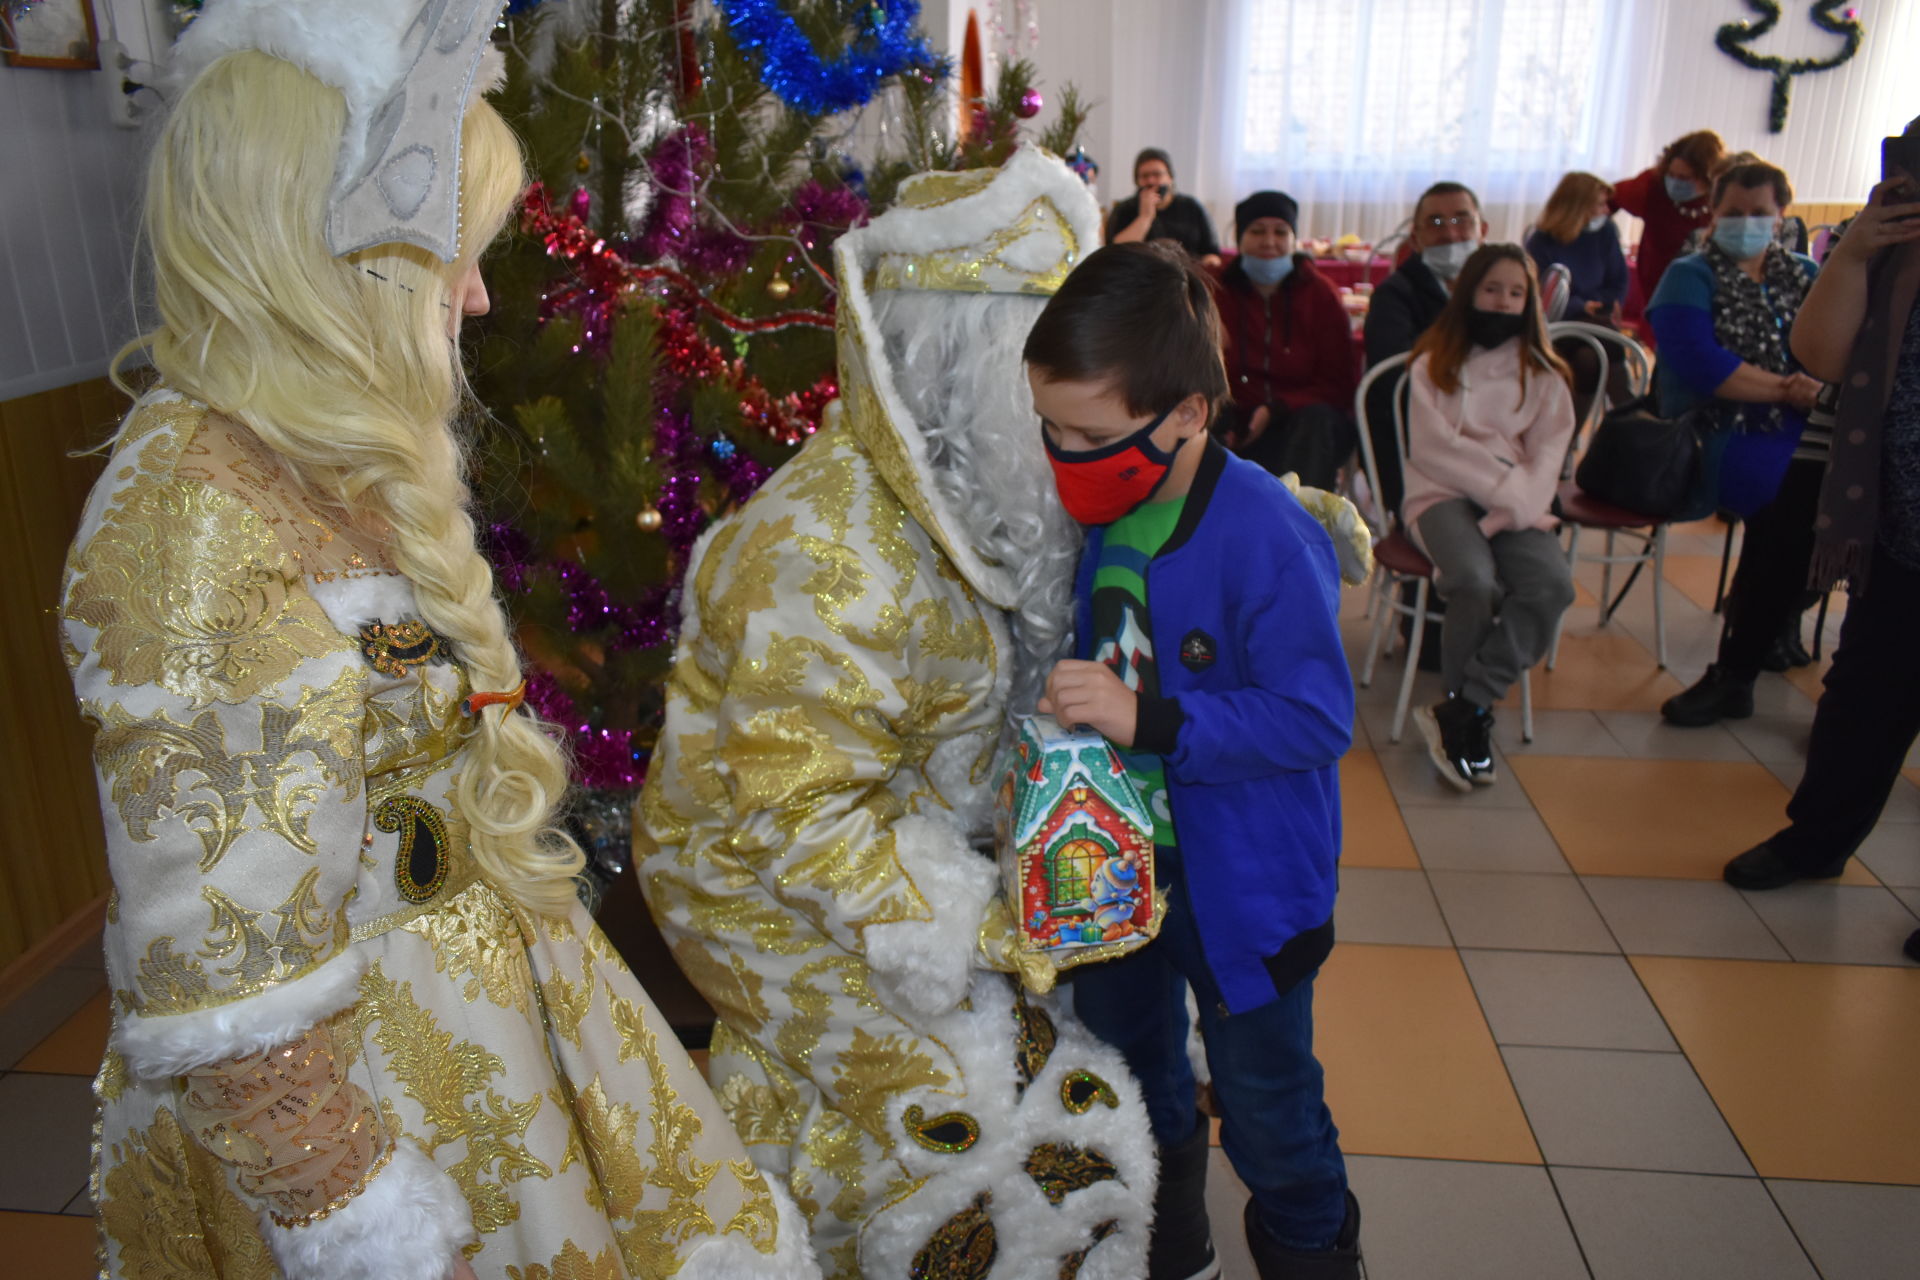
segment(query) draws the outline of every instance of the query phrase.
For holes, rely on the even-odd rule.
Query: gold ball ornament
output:
[[[636,526],[643,532],[651,533],[658,531],[662,527],[663,519],[661,512],[655,507],[649,506],[636,514]]]
[[[768,295],[776,300],[783,300],[789,296],[792,291],[793,284],[777,273],[768,282],[765,288]]]
[[[584,151],[578,154],[575,167],[578,172],[583,174],[587,173],[591,170],[592,164],[591,157]]]

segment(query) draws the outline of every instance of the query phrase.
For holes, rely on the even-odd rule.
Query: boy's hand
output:
[[[1138,721],[1138,698],[1109,667],[1101,663],[1079,660],[1063,660],[1054,667],[1048,678],[1045,694],[1037,705],[1040,713],[1051,715],[1067,727],[1085,725],[1101,733],[1116,745],[1126,748],[1133,747]]]

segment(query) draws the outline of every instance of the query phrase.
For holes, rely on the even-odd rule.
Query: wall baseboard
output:
[[[108,895],[102,894],[76,911],[0,971],[0,1009],[8,1006],[64,962],[78,947],[103,928]]]

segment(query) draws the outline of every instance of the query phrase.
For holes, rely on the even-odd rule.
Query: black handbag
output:
[[[1574,475],[1580,490],[1598,500],[1662,520],[1688,517],[1701,500],[1702,444],[1694,413],[1675,419],[1662,418],[1654,412],[1651,396],[1627,402],[1607,413],[1593,435]]]

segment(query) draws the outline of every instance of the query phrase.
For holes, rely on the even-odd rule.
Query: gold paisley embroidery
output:
[[[463,1001],[470,1004],[483,995],[493,1006],[526,1014],[533,980],[526,952],[513,921],[513,911],[499,894],[480,887],[455,894],[434,910],[402,926],[428,940],[437,971],[445,973],[450,982],[465,978],[460,990]]]
[[[216,702],[237,704],[274,690],[306,659],[338,651],[348,643],[284,565],[284,554],[270,529],[252,508],[231,494],[189,480],[135,484],[74,559],[74,575],[62,615],[96,630],[94,651],[111,684],[157,684],[199,708]]]
[[[415,1000],[411,981],[390,981],[377,960],[362,981],[360,1002],[373,1039],[388,1056],[390,1072],[420,1107],[430,1134],[412,1134],[430,1156],[449,1144],[464,1144],[464,1154],[448,1169],[470,1205],[476,1230],[486,1234],[517,1220],[521,1210],[507,1186],[526,1177],[550,1178],[551,1168],[530,1153],[523,1138],[545,1099],[538,1092],[523,1103],[501,1094],[489,1083],[505,1073],[505,1061],[476,1044],[441,1030],[434,1015]],[[389,1117],[390,1132],[402,1131]]]
[[[1024,1162],[1024,1168],[1050,1202],[1057,1206],[1071,1193],[1101,1181],[1118,1179],[1118,1172],[1111,1160],[1098,1150],[1068,1144],[1049,1143],[1034,1147]]]
[[[1015,1063],[1019,1078],[1016,1082],[1017,1092],[1021,1093],[1044,1068],[1055,1047],[1057,1035],[1051,1019],[1045,1009],[1028,1001],[1024,991],[1016,986],[1014,1012],[1016,1026]]]
[[[177,819],[194,832],[203,847],[198,870],[211,872],[246,830],[249,811],[259,814],[262,826],[309,855],[319,852],[308,833],[312,807],[332,787],[346,800],[358,797],[362,780],[358,743],[365,674],[348,668],[327,687],[305,689],[292,707],[272,701],[260,706],[260,750],[231,752],[221,712],[210,708],[183,725],[163,711],[137,718],[119,705],[88,709],[97,726],[94,759],[129,837],[138,843],[156,839],[151,826],[162,819]]]
[[[1071,1114],[1086,1114],[1097,1102],[1112,1110],[1120,1105],[1117,1094],[1111,1085],[1090,1071],[1080,1069],[1071,1072],[1063,1079],[1060,1092],[1062,1104]]]
[[[591,1258],[569,1239],[564,1242],[562,1250],[546,1264],[533,1263],[525,1267],[510,1264],[504,1269],[508,1280],[627,1280],[627,1272],[617,1251],[610,1246]]]
[[[914,1280],[983,1280],[991,1270],[997,1254],[997,1233],[989,1211],[992,1200],[991,1192],[981,1192],[972,1203],[942,1224],[914,1256],[908,1274]]]
[[[1091,1242],[1086,1246],[1067,1255],[1062,1260],[1057,1273],[1057,1280],[1077,1280],[1087,1257],[1097,1245],[1115,1232],[1119,1225],[1117,1220],[1110,1219],[1096,1225],[1091,1234]]]
[[[188,1138],[171,1112],[162,1107],[146,1130],[132,1129],[106,1152],[98,1189],[98,1216],[103,1236],[118,1249],[116,1276],[160,1278],[218,1276],[223,1280],[271,1280],[279,1274],[259,1234],[254,1215],[229,1186],[216,1158]]]
[[[919,1105],[906,1107],[902,1117],[903,1126],[914,1141],[926,1149],[945,1154],[955,1154],[966,1151],[978,1141],[980,1130],[978,1122],[971,1116],[958,1111],[927,1117]]]
[[[445,816],[434,806],[414,796],[394,796],[381,801],[372,810],[372,821],[377,830],[400,835],[394,866],[395,889],[404,900],[417,904],[430,901],[446,883],[451,863],[451,841]]]

